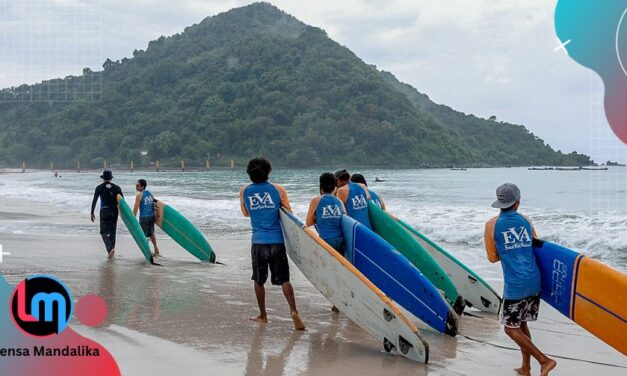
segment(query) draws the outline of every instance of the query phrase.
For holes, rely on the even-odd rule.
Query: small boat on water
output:
[[[464,168],[450,168],[450,170],[455,171],[465,171],[468,169]]]
[[[528,170],[535,170],[542,171],[551,170],[555,170],[555,168],[551,167],[528,167]]]
[[[608,167],[582,167],[579,169],[583,170],[600,171],[608,170]]]

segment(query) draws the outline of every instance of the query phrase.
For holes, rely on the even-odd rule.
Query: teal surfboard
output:
[[[154,262],[150,247],[138,221],[133,212],[122,196],[118,194],[117,199],[119,210],[119,214],[123,221],[127,229],[140,249],[146,260],[153,264]]]
[[[212,248],[200,230],[195,226],[179,212],[170,206],[159,200],[155,205],[156,224],[178,244],[194,256],[200,260],[215,263],[216,256]]]
[[[377,206],[372,200],[368,204],[370,220],[375,232],[390,244],[424,274],[433,285],[443,292],[445,298],[454,309],[457,314],[461,314],[465,306],[465,300],[458,291],[454,283],[446,273],[438,264],[410,234],[387,213]]]
[[[459,292],[463,295],[467,306],[475,308],[488,313],[498,314],[501,306],[501,298],[497,292],[485,281],[481,277],[452,255],[420,232],[396,217],[396,221],[418,241],[426,252],[430,254],[447,274],[455,284]]]

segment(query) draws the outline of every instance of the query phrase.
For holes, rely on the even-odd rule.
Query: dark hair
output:
[[[271,171],[272,171],[272,167],[270,161],[262,157],[250,159],[246,171],[250,179],[254,183],[259,183],[266,182]]]
[[[147,181],[144,179],[140,179],[139,178],[138,183],[142,188],[146,188],[147,186]]]
[[[319,179],[320,185],[320,190],[324,193],[331,193],[335,190],[336,186],[336,180],[335,175],[329,172],[324,172],[326,173],[321,174]]]
[[[365,185],[367,186],[367,183],[365,177],[361,174],[353,174],[351,177],[351,182],[364,184]]]
[[[345,168],[341,170],[339,170],[335,171],[334,175],[337,180],[348,180],[350,179],[350,175]]]

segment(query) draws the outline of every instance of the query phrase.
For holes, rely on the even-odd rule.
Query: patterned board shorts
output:
[[[532,321],[536,321],[539,312],[540,302],[540,295],[535,295],[520,299],[512,300],[508,299],[504,299],[501,317],[501,323],[507,327],[514,328],[520,328],[522,323],[523,322]]]

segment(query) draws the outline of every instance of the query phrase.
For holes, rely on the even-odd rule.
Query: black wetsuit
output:
[[[108,252],[115,248],[116,238],[116,231],[118,215],[117,194],[123,195],[120,187],[110,182],[104,182],[96,187],[91,207],[91,213],[93,216],[97,202],[100,198],[100,232],[107,251]]]

